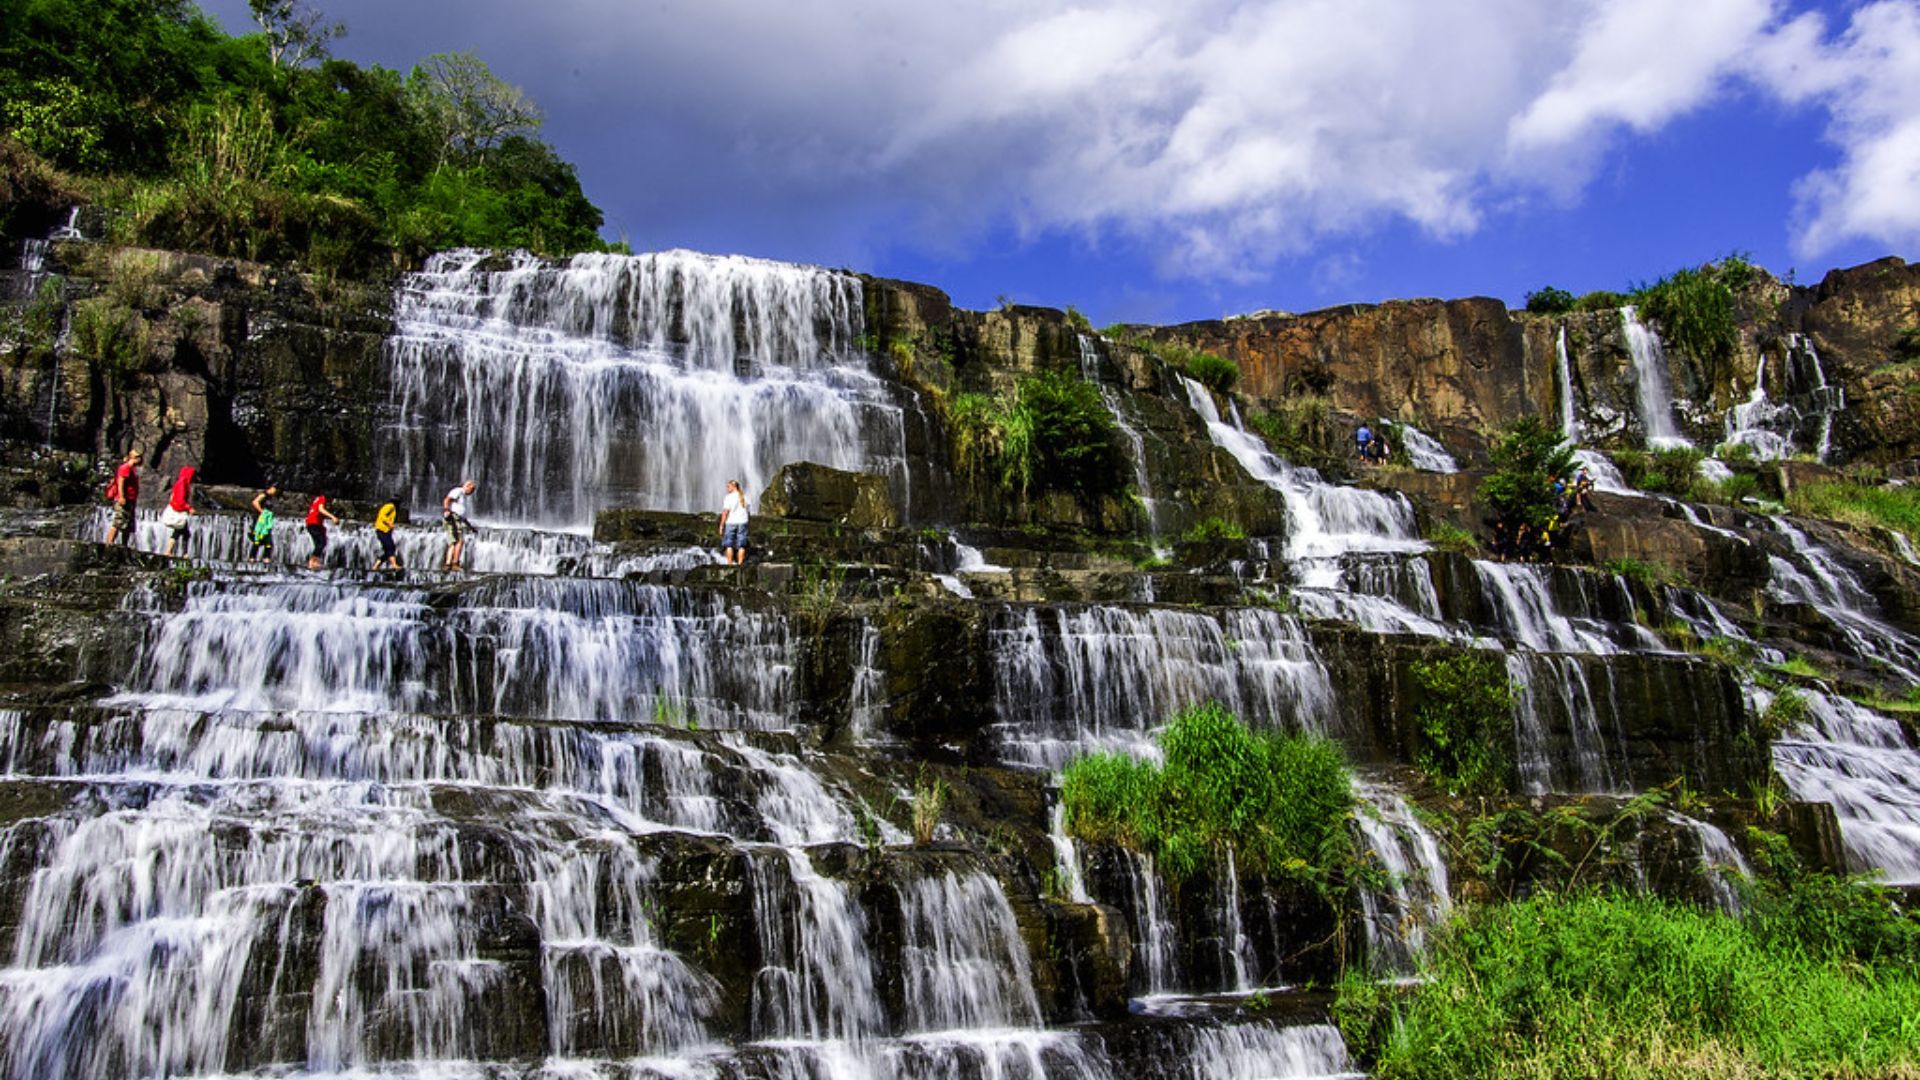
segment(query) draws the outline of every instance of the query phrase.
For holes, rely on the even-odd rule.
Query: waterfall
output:
[[[1164,886],[1152,855],[1128,850],[1122,852],[1130,891],[1128,912],[1134,949],[1134,985],[1147,994],[1159,994],[1169,992],[1178,986],[1177,934],[1163,897]]]
[[[1667,817],[1669,821],[1693,835],[1699,847],[1699,870],[1708,893],[1717,908],[1729,914],[1738,915],[1743,907],[1739,890],[1729,876],[1752,877],[1753,871],[1747,860],[1724,831],[1711,823],[1676,812],[1668,812]]]
[[[850,275],[765,261],[674,252],[635,257],[586,254],[556,266],[519,254],[500,270],[479,252],[456,252],[435,257],[396,287],[394,335],[387,346],[390,417],[377,434],[382,490],[401,493],[416,511],[435,511],[445,490],[467,477],[482,483],[477,505],[492,519],[580,530],[607,504],[690,511],[715,508],[725,479],[740,478],[750,493],[759,492],[780,464],[802,460],[887,475],[903,505],[909,504],[904,404],[890,384],[873,374],[857,345],[864,330],[862,285]]]
[[[1039,1023],[1040,1008],[1032,986],[1030,958],[1000,884],[986,873],[972,872],[963,875],[950,871],[910,883],[901,889],[903,973],[908,1031],[943,1031],[973,1028],[1032,1027]]]
[[[1566,328],[1563,324],[1557,328],[1556,343],[1556,356],[1558,380],[1560,425],[1564,439],[1568,442],[1576,445],[1580,442],[1581,434]]]
[[[1398,433],[1402,446],[1414,468],[1419,470],[1447,474],[1459,472],[1458,463],[1440,442],[1408,423],[1396,423],[1384,417],[1379,420],[1382,430],[1392,426]]]
[[[1675,422],[1669,364],[1658,333],[1639,319],[1636,308],[1630,305],[1621,309],[1622,328],[1633,363],[1642,422],[1648,445],[1655,447],[1691,446],[1690,442],[1679,430]]]
[[[1772,743],[1775,768],[1794,798],[1833,804],[1851,868],[1857,872],[1880,872],[1889,884],[1920,884],[1920,791],[1913,783],[1920,774],[1920,751],[1913,747],[1898,722],[1848,700],[1820,692],[1803,691],[1810,714],[1809,720]]]
[[[1769,398],[1765,388],[1766,354],[1761,351],[1757,363],[1753,389],[1747,401],[1730,409],[1725,419],[1726,443],[1748,447],[1756,459],[1775,460],[1791,457],[1794,452],[1792,432],[1799,419],[1799,412],[1790,405],[1773,403]]]
[[[1103,607],[1003,608],[994,615],[988,633],[994,672],[994,698],[1007,760],[1056,770],[1078,753],[1107,749],[1156,758],[1152,733],[1180,710],[1212,699],[1256,728],[1323,731],[1335,717],[1330,679],[1300,621],[1292,616],[1261,608],[1229,609],[1216,616],[1158,608],[1140,611]]]
[[[1369,964],[1376,973],[1412,971],[1414,959],[1424,946],[1426,930],[1437,926],[1451,909],[1449,878],[1436,836],[1419,821],[1403,797],[1392,791],[1372,784],[1358,784],[1355,790],[1362,804],[1353,820],[1364,846],[1386,876],[1384,891],[1370,888],[1361,891]]]
[[[1127,447],[1134,474],[1135,488],[1146,516],[1150,539],[1157,540],[1160,532],[1158,502],[1154,497],[1147,465],[1144,439],[1138,429],[1128,422],[1119,395],[1100,378],[1099,348],[1094,337],[1086,333],[1077,333],[1081,378],[1097,387],[1106,410],[1112,417]]]
[[[1236,411],[1231,422],[1223,421],[1210,393],[1195,380],[1182,376],[1189,402],[1205,423],[1212,441],[1232,454],[1249,474],[1282,495],[1288,528],[1286,557],[1290,560],[1335,558],[1358,552],[1404,552],[1425,550],[1426,544],[1416,536],[1411,505],[1403,496],[1326,483],[1314,469],[1294,466],[1271,452],[1259,438],[1244,430]]]
[[[804,851],[786,848],[754,853],[749,862],[762,964],[753,981],[751,1010],[756,1037],[857,1040],[880,1033],[883,1017],[867,943],[868,924],[849,887],[815,873]]]
[[[1055,855],[1056,891],[1067,901],[1075,903],[1092,903],[1092,899],[1086,887],[1084,874],[1075,841],[1067,834],[1065,824],[1065,802],[1056,795],[1049,820],[1049,840]]]
[[[1807,397],[1811,410],[1820,418],[1816,446],[1817,459],[1824,463],[1830,457],[1833,417],[1846,408],[1845,387],[1830,384],[1819,356],[1810,338],[1803,334],[1791,334],[1787,340],[1787,357],[1792,385]]]
[[[1825,548],[1812,542],[1803,532],[1783,518],[1771,518],[1774,528],[1790,543],[1792,556],[1769,555],[1771,574],[1766,593],[1777,601],[1812,606],[1841,634],[1859,655],[1874,659],[1909,682],[1920,682],[1920,640],[1884,622],[1878,604],[1854,575]]]

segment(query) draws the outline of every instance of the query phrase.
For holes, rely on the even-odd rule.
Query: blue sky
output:
[[[1886,254],[1920,258],[1920,0],[1816,4],[1747,0],[1198,0],[1177,6],[1148,0],[817,0],[801,5],[735,0],[317,0],[350,29],[337,54],[404,70],[430,52],[473,50],[545,108],[544,136],[579,167],[584,188],[637,250],[682,247],[836,265],[935,284],[976,309],[1000,299],[1080,308],[1097,322],[1193,320],[1269,308],[1296,310],[1400,297],[1491,295],[1515,304],[1534,287],[1618,288],[1737,250],[1801,281]],[[247,30],[245,0],[201,0],[233,32]]]

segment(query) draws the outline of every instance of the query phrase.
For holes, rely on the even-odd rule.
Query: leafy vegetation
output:
[[[1525,309],[1531,313],[1552,315],[1565,313],[1573,310],[1577,298],[1567,290],[1550,286],[1546,286],[1524,295]]]
[[[1152,854],[1171,881],[1186,880],[1231,849],[1241,871],[1289,875],[1330,890],[1347,859],[1351,839],[1344,823],[1353,805],[1351,780],[1338,747],[1319,736],[1254,733],[1220,705],[1209,703],[1178,713],[1158,737],[1165,764],[1153,764],[1117,754],[1092,754],[1074,760],[1062,771],[1061,786],[1068,832],[1084,840],[1119,844]]]
[[[1119,492],[1124,482],[1123,456],[1118,439],[1118,429],[1093,386],[1065,372],[1046,372],[1023,379],[1013,392],[990,395],[973,392],[956,395],[949,408],[957,461],[962,473],[994,483],[1005,493],[1026,497],[1034,488],[1064,490],[1091,497]]]
[[[1435,783],[1455,793],[1493,794],[1506,789],[1510,767],[1505,748],[1510,741],[1518,688],[1508,673],[1502,654],[1491,650],[1463,649],[1441,658],[1414,662],[1410,670],[1421,695],[1413,713],[1418,737],[1415,763]]]
[[[186,0],[18,0],[0,21],[0,164],[6,174],[54,188],[40,197],[81,196],[107,209],[112,240],[301,265],[321,273],[362,272],[449,246],[524,247],[550,255],[600,248],[601,213],[582,194],[573,168],[536,136],[540,115],[520,90],[496,78],[481,59],[464,53],[428,57],[409,74],[326,57],[327,42],[339,32],[297,0],[253,0],[262,33],[230,38]]]
[[[1920,488],[1907,486],[1889,487],[1849,482],[1822,482],[1797,486],[1788,494],[1787,505],[1795,513],[1803,516],[1828,519],[1868,528],[1881,527],[1904,534],[1911,540],[1920,541]]]
[[[1574,466],[1572,451],[1560,433],[1535,416],[1525,416],[1508,425],[1489,452],[1495,470],[1480,483],[1480,495],[1501,519],[1515,525],[1523,523],[1539,528],[1546,525],[1557,513],[1557,501],[1553,488],[1553,477],[1571,477]]]
[[[1607,290],[1596,290],[1582,295],[1575,303],[1574,310],[1582,312],[1615,311],[1629,303],[1629,297],[1624,294]]]
[[[1248,535],[1245,528],[1239,524],[1216,516],[1211,516],[1197,522],[1182,535],[1183,541],[1191,543],[1221,540],[1239,540],[1246,539]]]
[[[1604,568],[1609,572],[1641,584],[1650,589],[1656,590],[1666,585],[1680,583],[1683,579],[1681,572],[1670,564],[1656,560],[1645,560],[1633,557],[1622,557],[1606,561]]]
[[[1249,412],[1246,417],[1247,425],[1265,441],[1273,452],[1295,463],[1326,469],[1342,467],[1346,461],[1346,454],[1328,449],[1337,446],[1344,449],[1348,443],[1345,433],[1334,431],[1335,415],[1330,397],[1308,394],[1292,396],[1266,402],[1264,407]]]
[[[1679,446],[1644,450],[1620,450],[1613,455],[1614,462],[1630,485],[1642,490],[1686,497],[1693,492],[1699,481],[1699,465],[1705,456],[1704,452],[1694,447]]]
[[[1216,393],[1229,393],[1237,383],[1240,372],[1237,364],[1232,360],[1179,343],[1161,341],[1128,333],[1124,327],[1116,325],[1104,331],[1106,335],[1123,344],[1152,354]]]
[[[1740,345],[1734,306],[1734,293],[1752,283],[1758,271],[1743,255],[1734,254],[1701,269],[1682,269],[1636,291],[1633,298],[1641,313],[1657,326],[1665,343],[1703,361],[1713,363],[1729,360]]]
[[[1353,975],[1343,985],[1337,1017],[1353,1045],[1375,1059],[1378,1077],[1817,1076],[1909,1073],[1920,1064],[1920,1042],[1913,1017],[1920,1014],[1920,976],[1891,960],[1865,966],[1838,957],[1877,932],[1899,941],[1890,906],[1877,917],[1860,916],[1844,884],[1831,880],[1783,887],[1780,902],[1745,921],[1649,898],[1612,895],[1541,896],[1470,910],[1439,936],[1422,964],[1422,982],[1400,1000]]]
[[[1456,554],[1473,555],[1479,551],[1479,540],[1472,532],[1449,521],[1435,519],[1430,522],[1425,531],[1425,538],[1438,550]]]

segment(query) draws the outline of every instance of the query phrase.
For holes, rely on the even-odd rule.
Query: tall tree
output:
[[[509,136],[534,134],[543,122],[540,111],[524,90],[495,76],[485,62],[470,52],[433,54],[416,66],[409,80],[409,91],[419,108],[438,125],[444,136],[443,160],[450,153],[463,160],[478,161]]]
[[[267,40],[270,59],[275,66],[297,67],[327,57],[329,43],[345,35],[346,29],[344,22],[327,22],[321,12],[300,0],[249,0],[249,7],[256,23],[260,25]]]

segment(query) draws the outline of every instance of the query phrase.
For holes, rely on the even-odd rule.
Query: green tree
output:
[[[1535,416],[1525,416],[1508,425],[1489,453],[1496,470],[1481,482],[1480,495],[1501,519],[1515,525],[1523,523],[1536,527],[1544,526],[1557,511],[1553,477],[1569,478],[1574,467],[1574,457],[1562,434]]]

